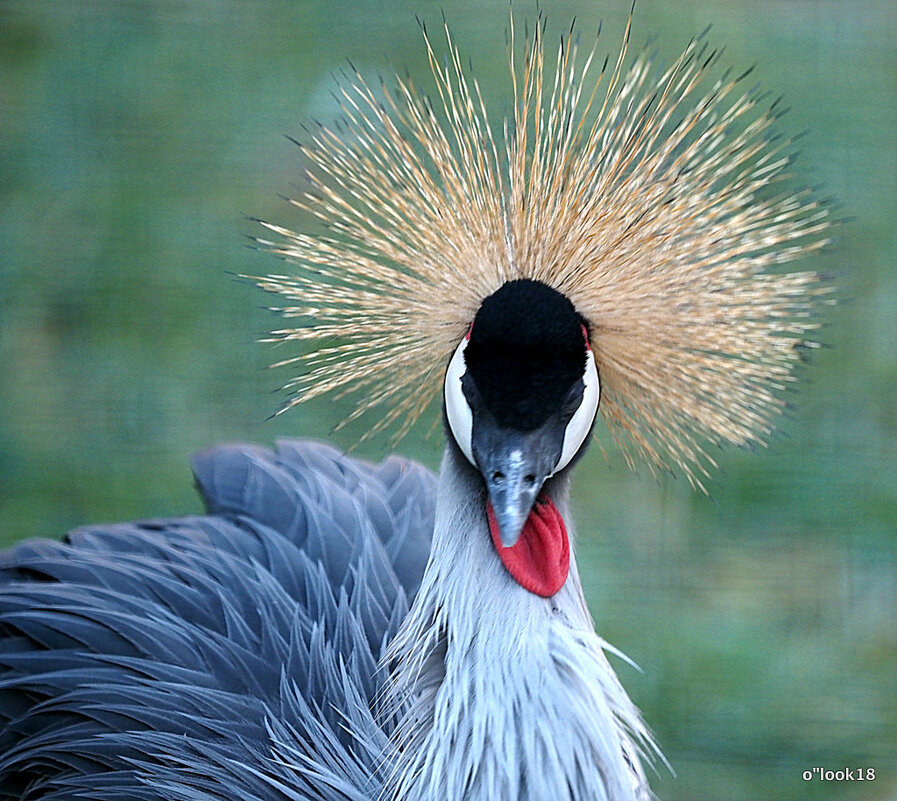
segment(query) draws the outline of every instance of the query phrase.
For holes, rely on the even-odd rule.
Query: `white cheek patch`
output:
[[[459,448],[471,464],[475,466],[472,450],[472,433],[473,423],[472,412],[462,389],[461,380],[466,371],[466,364],[464,358],[464,353],[468,341],[465,337],[454,352],[446,373],[444,387],[445,408],[449,426]]]
[[[600,384],[597,369],[592,351],[588,349],[585,372],[583,377],[584,387],[583,397],[579,406],[565,429],[562,452],[552,474],[556,473],[568,465],[580,448],[591,430],[594,419],[599,405],[600,395]]]

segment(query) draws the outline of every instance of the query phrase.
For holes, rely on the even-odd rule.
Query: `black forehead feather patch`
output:
[[[586,345],[583,332],[584,322],[568,298],[545,284],[528,278],[508,282],[484,300],[475,318],[465,353],[466,367],[482,402],[500,425],[525,431],[537,428],[558,412],[574,384],[583,377],[586,359]]]

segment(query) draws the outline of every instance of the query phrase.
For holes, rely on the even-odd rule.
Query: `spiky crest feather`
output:
[[[329,392],[361,396],[347,422],[380,405],[387,409],[366,436],[396,424],[401,437],[437,394],[444,365],[485,297],[514,277],[537,279],[563,292],[588,321],[603,388],[601,410],[629,463],[642,456],[653,468],[678,466],[697,487],[712,461],[708,445],[764,443],[808,333],[817,327],[813,310],[828,290],[816,273],[774,270],[826,245],[827,209],[808,193],[774,189],[787,177],[789,141],[771,137],[778,103],[762,108],[763,96],[740,88],[745,75],[713,77],[719,54],[696,38],[659,78],[646,54],[625,68],[631,22],[612,70],[606,61],[590,85],[597,44],[581,59],[573,30],[559,42],[553,74],[545,65],[545,35],[542,20],[524,43],[520,66],[512,14],[509,53],[515,116],[496,137],[477,80],[468,78],[448,26],[444,25],[448,58],[442,64],[425,29],[424,38],[437,94],[434,101],[399,76],[395,88],[373,87],[357,72],[339,89],[346,130],[342,135],[321,125],[302,148],[312,188],[291,202],[315,217],[330,233],[310,236],[264,222],[282,241],[262,244],[303,268],[298,274],[256,278],[262,288],[287,298],[282,314],[303,319],[302,327],[273,331],[273,341],[317,342],[338,339],[275,365],[301,364],[306,371],[287,385],[296,392],[285,408]]]

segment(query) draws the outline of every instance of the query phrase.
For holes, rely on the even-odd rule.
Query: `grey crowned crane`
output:
[[[375,466],[316,443],[284,441],[273,451],[247,446],[218,447],[196,457],[193,467],[207,515],[76,529],[61,541],[28,540],[0,556],[0,799],[207,801],[214,799],[460,799],[498,801],[621,801],[651,797],[641,763],[655,751],[651,736],[605,658],[606,645],[593,630],[571,544],[568,490],[572,468],[587,447],[599,409],[628,459],[683,472],[698,489],[712,465],[709,446],[764,442],[827,289],[816,274],[781,267],[823,245],[830,218],[811,194],[784,189],[787,143],[768,135],[778,112],[728,73],[716,73],[716,54],[695,40],[665,72],[625,53],[601,67],[568,36],[547,56],[542,25],[515,43],[512,19],[510,54],[514,117],[496,127],[448,32],[444,57],[424,34],[436,87],[428,98],[406,80],[372,88],[356,73],[341,88],[344,120],[339,132],[319,125],[300,146],[308,167],[308,191],[292,202],[318,219],[326,233],[295,233],[271,224],[263,245],[298,266],[289,273],[256,279],[300,325],[273,332],[272,339],[304,342],[291,406],[328,393],[357,393],[354,417],[380,410],[370,430],[407,427],[441,394],[446,444],[440,476],[395,455]]]

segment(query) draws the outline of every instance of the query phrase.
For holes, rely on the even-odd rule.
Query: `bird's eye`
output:
[[[446,372],[444,390],[445,407],[448,423],[455,440],[459,448],[472,465],[476,465],[473,455],[472,444],[473,414],[462,388],[462,379],[466,371],[466,366],[464,354],[468,341],[466,336],[458,346],[453,355]]]
[[[583,377],[584,388],[581,402],[565,428],[562,451],[553,473],[557,473],[569,464],[580,448],[591,430],[599,404],[600,396],[600,383],[596,365],[591,347],[587,351],[586,367]]]

